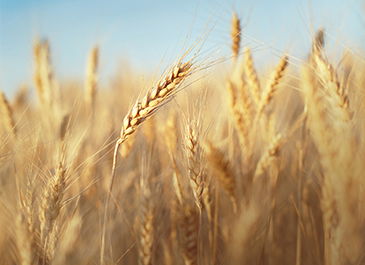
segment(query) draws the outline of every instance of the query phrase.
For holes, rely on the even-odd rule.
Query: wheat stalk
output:
[[[105,203],[104,220],[103,227],[101,248],[100,263],[104,265],[105,236],[105,232],[108,209],[110,198],[115,176],[116,160],[119,147],[129,138],[143,122],[150,117],[160,108],[170,100],[178,91],[178,89],[186,78],[192,73],[192,62],[190,61],[184,63],[180,60],[165,77],[161,79],[155,87],[148,91],[144,98],[140,101],[136,102],[129,112],[124,118],[120,135],[115,145],[113,159],[112,171],[108,194]]]
[[[337,86],[338,85],[337,78],[331,67],[327,65],[320,65],[316,72],[322,80],[327,89],[330,90],[327,97],[323,97],[321,91],[312,85],[317,83],[311,81],[314,76],[313,69],[308,66],[303,69],[303,83],[304,93],[308,111],[308,124],[312,138],[320,155],[320,161],[323,168],[323,172],[321,206],[323,218],[324,234],[324,256],[325,264],[341,264],[342,248],[346,249],[348,247],[339,245],[347,238],[341,231],[341,224],[348,232],[352,238],[356,238],[358,229],[353,223],[354,217],[354,213],[350,208],[354,207],[345,204],[342,198],[343,194],[348,193],[345,200],[352,201],[354,200],[347,188],[352,186],[355,179],[354,173],[351,166],[356,159],[352,157],[352,145],[349,140],[352,138],[349,124],[348,104],[343,105],[338,102],[345,102]],[[342,143],[336,141],[332,135],[340,135],[346,140]],[[326,63],[314,54],[313,62],[321,64]],[[338,116],[336,122],[331,121],[329,114],[335,112]],[[341,215],[341,222],[337,221]],[[319,74],[319,70],[324,72]]]

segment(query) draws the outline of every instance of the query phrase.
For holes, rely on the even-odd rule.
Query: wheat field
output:
[[[113,81],[107,90],[99,81],[101,47],[96,46],[90,51],[83,83],[57,79],[54,75],[50,42],[44,39],[36,40],[33,46],[33,83],[20,88],[13,98],[0,93],[0,264],[102,264],[180,265],[231,264],[259,264],[328,265],[365,264],[365,147],[364,143],[365,125],[364,101],[365,65],[361,57],[344,52],[338,66],[326,52],[325,31],[320,28],[314,36],[308,56],[299,62],[284,52],[265,72],[255,66],[255,50],[241,42],[241,20],[235,13],[232,18],[231,39],[232,55],[222,63],[214,58],[203,61],[193,48],[186,51],[159,78],[143,83],[133,72]]]

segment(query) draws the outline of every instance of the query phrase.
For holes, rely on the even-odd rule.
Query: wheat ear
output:
[[[260,102],[260,97],[261,92],[260,83],[255,69],[253,60],[250,48],[246,47],[244,50],[244,71],[247,78],[247,83],[251,91],[251,93],[256,104],[257,106]]]
[[[237,15],[236,13],[233,13],[231,25],[231,31],[232,47],[233,58],[237,59],[240,49],[241,35],[241,29],[240,20]]]
[[[287,57],[286,55],[282,57],[277,66],[272,74],[271,78],[270,78],[267,86],[263,92],[258,108],[258,112],[257,112],[259,115],[263,112],[265,107],[271,102],[274,95],[277,89],[277,87],[279,83],[282,79],[284,72],[288,65],[288,55]]]
[[[40,229],[41,235],[41,240],[43,247],[45,247],[44,258],[49,261],[53,258],[53,254],[52,247],[50,247],[55,235],[57,234],[57,220],[59,216],[62,205],[63,196],[65,192],[66,186],[66,171],[64,168],[63,162],[60,162],[55,174],[52,178],[50,178],[45,188],[40,205],[39,213]]]
[[[247,92],[247,87],[245,81],[241,80],[240,79],[239,84],[240,89],[231,105],[231,110],[234,121],[235,128],[236,128],[241,146],[245,153],[246,162],[248,162],[251,156],[250,151],[251,144],[249,141],[250,128],[252,123],[253,112],[252,107],[252,103],[250,98]],[[236,84],[232,82],[228,82],[228,89],[233,91],[237,90]]]
[[[234,177],[234,173],[229,162],[225,157],[222,151],[216,148],[211,142],[207,142],[204,147],[206,152],[208,161],[216,172],[218,181],[222,186],[225,191],[228,195],[232,202],[233,210],[235,212],[237,212],[237,203],[236,190],[235,192],[236,186],[236,182]]]
[[[92,110],[94,110],[95,99],[96,95],[97,87],[97,75],[99,60],[99,50],[98,46],[95,46],[91,51],[88,60],[87,68],[86,72],[85,91],[85,100]]]
[[[141,181],[142,197],[141,207],[140,224],[140,232],[139,265],[151,265],[152,263],[153,252],[154,232],[154,211],[151,198],[151,190],[149,184]]]
[[[13,112],[12,108],[9,103],[4,93],[0,91],[0,110],[2,114],[4,120],[4,124],[8,132],[9,132],[14,136],[16,136],[16,132],[15,123],[13,116]]]
[[[182,231],[182,249],[185,265],[198,265],[198,250],[199,218],[199,214],[197,210],[193,207],[189,205],[186,205],[183,210],[183,214],[180,223],[180,227]]]
[[[192,189],[195,199],[197,205],[200,210],[202,207],[202,196],[204,189],[204,177],[203,179],[204,174],[200,167],[200,160],[199,153],[200,153],[199,149],[198,138],[198,134],[197,130],[193,128],[193,127],[190,123],[187,128],[187,134],[185,138],[185,146],[187,154],[188,162],[188,168],[190,181],[190,185]]]
[[[343,86],[340,85],[337,75],[331,64],[329,64],[318,52],[313,55],[316,69],[319,71],[316,72],[320,80],[326,89],[326,91],[331,96],[327,98],[334,106],[333,111],[336,111],[336,117],[341,121],[346,122],[351,119],[351,114],[349,111],[349,102],[348,97]]]
[[[277,134],[272,141],[268,148],[262,156],[257,164],[254,176],[254,181],[261,176],[266,172],[267,172],[270,178],[270,183],[273,188],[276,185],[277,179],[277,161],[281,147],[283,143],[283,137],[281,134]],[[276,169],[276,172],[272,173],[271,171],[275,171]]]
[[[324,38],[325,34],[324,29],[320,28],[316,33],[312,44],[312,54],[315,54],[321,52],[325,44]]]
[[[47,107],[51,107],[52,106],[54,82],[52,69],[51,65],[50,54],[50,49],[49,44],[47,40],[43,40],[41,41],[37,41],[34,46],[34,60],[35,64],[34,75],[34,80],[37,91],[38,97],[41,104]]]

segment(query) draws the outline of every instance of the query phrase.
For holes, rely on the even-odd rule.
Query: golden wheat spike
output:
[[[244,69],[247,79],[247,83],[253,97],[256,104],[257,105],[259,104],[261,95],[261,91],[260,84],[254,64],[250,48],[246,47],[244,50]]]
[[[130,111],[125,117],[123,122],[119,140],[118,140],[120,144],[124,142],[130,135],[134,133],[138,126],[148,118],[159,108],[166,102],[176,93],[179,86],[191,73],[192,68],[192,64],[189,62],[185,63],[178,63],[167,76],[160,81],[155,88],[151,89],[147,94],[141,101],[137,101]]]
[[[235,13],[234,12],[232,16],[231,29],[232,48],[233,57],[236,59],[237,58],[240,51],[241,34],[241,30],[240,19],[239,19],[237,14]]]
[[[355,173],[359,169],[355,164],[364,164],[358,160],[357,149],[353,144],[354,133],[351,125],[348,104],[342,104],[346,101],[338,82],[337,75],[331,65],[322,58],[322,55],[315,53],[310,63],[315,65],[307,65],[303,70],[303,87],[306,105],[308,112],[308,127],[310,131],[310,135],[319,153],[318,159],[323,169],[322,174],[323,174],[321,186],[321,199],[320,203],[322,212],[324,235],[324,260],[325,264],[331,264],[335,263],[342,258],[349,258],[345,253],[353,252],[351,256],[359,258],[362,252],[363,240],[358,233],[361,229],[353,220],[356,219],[357,211],[353,211],[353,207],[357,202],[357,193],[354,188],[359,183],[357,179],[362,173]],[[354,244],[349,247],[345,244],[341,245],[345,252],[340,252],[338,242],[346,242],[351,239]],[[315,77],[319,78],[321,82],[313,82]],[[346,234],[341,232],[347,230]],[[341,140],[335,137],[339,136]]]
[[[14,97],[13,104],[14,108],[16,109],[20,109],[25,107],[28,102],[29,90],[28,86],[27,85],[23,85],[21,86],[20,86],[16,93]]]
[[[46,102],[47,106],[51,107],[54,100],[54,84],[52,67],[51,62],[50,46],[48,41],[44,40],[46,41],[43,41],[42,47],[40,51],[41,61],[41,74],[43,89],[45,104]]]
[[[90,53],[88,60],[86,73],[85,90],[85,101],[90,105],[92,109],[94,108],[95,100],[97,89],[97,81],[98,77],[97,74],[99,62],[99,48],[100,47],[97,46],[93,47]]]
[[[39,213],[41,228],[41,238],[45,239],[53,229],[54,223],[59,214],[60,209],[66,183],[65,178],[65,170],[62,163],[60,163],[56,171],[55,175],[50,178],[47,184],[44,189],[44,193],[40,207]]]
[[[6,129],[11,135],[16,136],[16,130],[12,107],[11,108],[10,104],[5,95],[1,90],[0,93],[0,110],[3,118],[2,119]]]
[[[236,184],[235,175],[231,167],[230,162],[226,159],[224,154],[209,141],[205,145],[205,153],[206,151],[208,161],[211,166],[216,172],[218,183],[220,183],[225,191],[231,199],[234,212],[237,212],[237,203],[236,188]]]
[[[42,62],[41,51],[42,47],[42,43],[38,40],[37,40],[34,45],[33,49],[34,63],[34,73],[33,78],[38,98],[42,105],[45,100],[44,97],[44,87],[41,72],[42,66],[41,68]]]
[[[41,104],[51,108],[54,94],[54,85],[53,74],[51,64],[50,53],[50,49],[49,44],[47,40],[43,40],[41,41],[37,40],[34,46],[33,53],[34,51],[34,77],[33,77],[35,85],[37,92],[38,98]]]
[[[270,174],[270,171],[277,171],[277,164],[276,162],[279,155],[279,152],[281,147],[283,143],[283,138],[281,134],[279,132],[274,138],[265,152],[261,157],[258,163],[257,164],[256,169],[254,175],[254,181],[265,173],[270,177],[270,183],[273,188],[276,184],[277,180],[277,172],[273,173],[275,174]]]
[[[263,92],[258,109],[258,114],[260,115],[268,104],[271,102],[274,95],[277,89],[278,84],[279,84],[283,77],[286,67],[287,69],[288,63],[288,56],[286,55],[281,58],[281,59],[278,64],[271,76],[268,82],[268,84]]]
[[[200,165],[201,161],[199,153],[200,153],[199,142],[198,144],[199,138],[198,133],[196,127],[195,129],[191,123],[187,127],[187,132],[185,138],[185,149],[187,154],[188,162],[188,168],[190,183],[196,203],[199,209],[203,208],[202,207],[202,196],[204,189],[204,173],[203,173]]]
[[[234,122],[235,127],[238,133],[239,140],[246,160],[245,162],[248,162],[251,155],[250,152],[251,152],[250,148],[251,144],[249,140],[250,129],[252,124],[253,116],[252,101],[248,94],[246,82],[241,79],[237,84],[233,82],[228,83],[230,89],[236,93],[233,104],[231,104],[231,109],[232,115]],[[239,86],[238,88],[235,86]]]
[[[316,73],[319,78],[321,82],[325,87],[330,96],[328,99],[331,103],[335,105],[335,108],[333,108],[333,111],[337,110],[336,115],[340,120],[346,122],[351,119],[351,114],[349,110],[349,100],[345,90],[338,80],[337,75],[331,64],[326,61],[317,51],[313,56],[314,61],[316,69],[317,69]]]
[[[322,28],[317,31],[313,40],[312,47],[312,54],[319,53],[321,52],[325,44],[324,37],[325,37],[325,33],[323,28]]]
[[[154,232],[154,210],[152,205],[153,201],[151,197],[151,190],[148,183],[141,181],[142,199],[141,206],[140,222],[139,253],[139,265],[151,265],[152,263],[153,254]]]
[[[60,137],[59,137],[61,141],[64,141],[64,139],[69,128],[70,122],[70,116],[71,115],[67,114],[63,116],[60,126],[60,130],[59,133]]]
[[[181,244],[182,252],[184,259],[185,265],[198,265],[198,242],[199,220],[199,215],[196,209],[190,205],[186,205],[182,210],[182,216],[180,222],[180,227],[182,231],[182,240]]]

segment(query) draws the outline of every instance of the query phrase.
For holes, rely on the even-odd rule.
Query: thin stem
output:
[[[104,212],[103,221],[102,234],[101,243],[100,260],[100,264],[103,265],[104,263],[105,243],[106,226],[108,214],[108,211],[111,197],[113,184],[114,183],[115,175],[117,160],[117,156],[119,148],[123,141],[119,138],[116,143],[114,150],[113,159],[113,163],[112,167],[111,178],[109,186],[109,190],[106,198]]]
[[[198,207],[199,214],[198,229],[198,234],[197,241],[198,239],[197,246],[197,258],[198,264],[201,264],[202,256],[203,245],[202,244],[203,242],[202,237],[203,239],[202,222],[203,222],[202,209],[201,207]]]
[[[218,226],[218,221],[219,215],[218,217],[219,197],[219,192],[217,188],[217,185],[215,185],[215,201],[214,216],[213,223],[214,221],[213,228],[213,241],[212,245],[213,253],[213,265],[217,264],[217,245],[218,231],[219,233]],[[215,184],[217,184],[216,182]]]

